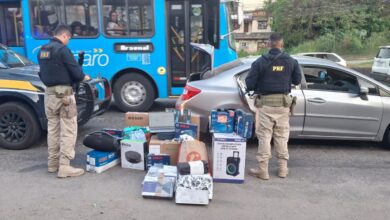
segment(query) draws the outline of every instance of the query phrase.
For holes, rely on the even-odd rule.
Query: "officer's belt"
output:
[[[292,102],[288,103],[290,101],[286,100],[289,98],[288,95],[284,94],[272,94],[268,95],[259,95],[259,97],[258,97],[261,104],[261,105],[273,107],[290,107],[291,103]]]
[[[46,87],[46,94],[51,95],[56,95],[69,96],[74,94],[73,89],[71,86],[61,85],[56,86]]]

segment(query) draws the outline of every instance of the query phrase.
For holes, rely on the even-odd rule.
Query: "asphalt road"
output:
[[[0,150],[0,219],[51,219],[204,219],[371,219],[390,219],[390,152],[382,148],[380,144],[368,142],[312,141],[290,141],[290,175],[285,180],[276,176],[277,166],[275,157],[271,160],[270,169],[271,180],[264,181],[246,175],[245,184],[229,184],[215,183],[214,188],[214,198],[208,206],[198,206],[176,205],[172,200],[162,200],[144,199],[141,195],[141,183],[145,174],[144,172],[124,169],[118,166],[101,174],[88,173],[81,177],[64,179],[58,179],[55,174],[47,174],[46,159],[47,155],[45,136],[41,141],[30,149],[19,151]],[[84,168],[87,149],[81,145],[83,135],[104,127],[120,128],[124,126],[124,114],[113,107],[110,111],[80,128],[77,144],[77,153],[73,164]],[[256,142],[249,142],[247,150],[246,169],[255,166]],[[157,103],[154,107],[155,111],[172,106],[174,101]],[[204,135],[202,139],[211,147],[210,136]]]

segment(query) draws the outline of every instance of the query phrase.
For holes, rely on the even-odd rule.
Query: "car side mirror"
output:
[[[367,96],[369,92],[369,89],[366,87],[361,87],[360,90],[360,96],[362,100],[368,100],[368,97]]]

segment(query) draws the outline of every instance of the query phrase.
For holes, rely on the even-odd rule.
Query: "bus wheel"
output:
[[[130,111],[148,111],[151,107],[154,101],[155,97],[155,92],[154,88],[152,84],[148,79],[143,76],[139,74],[134,73],[130,73],[122,76],[118,78],[114,86],[114,93],[115,103],[119,109],[125,112]]]

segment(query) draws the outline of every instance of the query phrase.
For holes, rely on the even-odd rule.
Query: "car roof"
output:
[[[324,59],[306,56],[298,55],[292,55],[291,57],[297,60],[300,65],[307,65],[324,66],[343,70],[348,72],[365,79],[378,85],[384,88],[390,92],[390,87],[366,75],[349,68],[343,66],[336,63],[335,62]],[[239,59],[241,60],[243,64],[241,69],[243,70],[245,69],[249,69],[254,61],[260,57],[261,56],[255,56],[251,57],[248,57]]]
[[[337,53],[325,52],[305,52],[303,53],[299,53],[296,55],[310,54],[335,54]]]
[[[390,49],[390,45],[386,46],[381,46],[378,48],[383,49]]]

